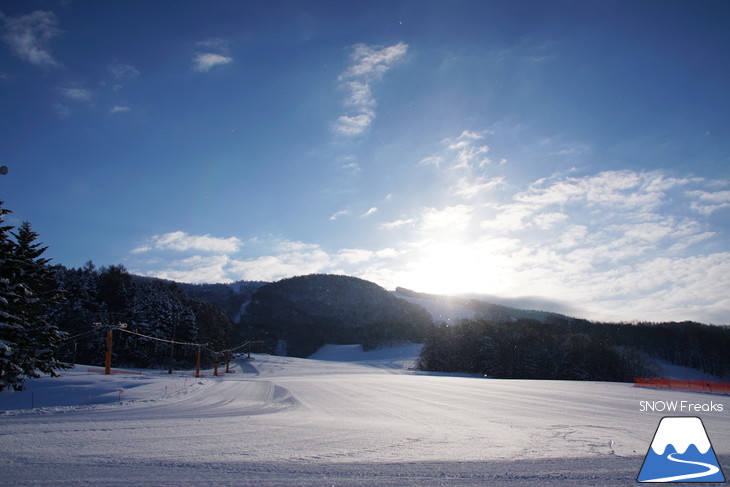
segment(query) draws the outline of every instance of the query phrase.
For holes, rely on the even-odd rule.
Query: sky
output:
[[[720,324],[730,323],[730,29],[730,4],[723,1],[307,1],[136,1],[4,0],[0,5],[0,163],[9,169],[0,179],[0,195],[13,226],[29,220],[55,263],[77,268],[92,260],[97,266],[121,264],[134,273],[190,282],[273,281],[296,275],[333,272],[368,279],[390,290],[399,285],[420,292],[534,299],[546,309],[598,320],[692,320]]]

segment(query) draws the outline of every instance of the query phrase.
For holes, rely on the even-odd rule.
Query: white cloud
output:
[[[451,234],[458,231],[463,230],[470,226],[474,209],[473,207],[465,205],[454,205],[442,209],[432,208],[425,208],[422,212],[420,222],[420,229],[425,232],[430,233],[440,233]]]
[[[130,107],[125,106],[115,105],[110,109],[109,113],[112,114],[129,112],[131,110]]]
[[[70,100],[77,101],[83,101],[87,102],[91,101],[92,97],[92,93],[89,89],[74,87],[67,88],[61,88],[60,91],[62,95],[66,98]]]
[[[193,59],[193,70],[200,72],[207,72],[216,66],[228,64],[233,62],[233,58],[221,54],[213,53],[197,53]]]
[[[361,215],[361,217],[368,217],[374,214],[378,211],[378,208],[376,207],[371,207],[371,208]]]
[[[340,210],[331,215],[329,219],[332,221],[334,221],[342,217],[347,216],[350,214],[349,210]]]
[[[212,237],[208,235],[190,235],[181,231],[176,231],[154,236],[150,240],[150,242],[135,249],[134,252],[139,253],[146,252],[153,249],[158,250],[171,250],[180,252],[195,251],[199,251],[217,253],[234,253],[238,251],[242,245],[241,240],[236,237],[222,238]]]
[[[224,283],[233,282],[233,280],[227,277],[227,272],[226,268],[231,260],[226,255],[204,256],[195,255],[178,261],[173,261],[168,268],[155,271],[147,272],[146,275],[179,282],[194,283]]]
[[[488,178],[480,176],[475,178],[461,178],[453,188],[453,194],[457,196],[462,196],[466,198],[472,198],[484,191],[487,191],[505,185],[505,179],[502,177]]]
[[[137,77],[141,74],[137,68],[130,64],[122,63],[113,63],[108,66],[107,69],[110,75],[115,79],[132,79]]]
[[[402,219],[393,221],[380,224],[380,228],[383,229],[389,230],[413,224],[417,220],[413,219]]]
[[[343,115],[338,118],[334,126],[334,130],[341,135],[352,136],[361,134],[369,127],[375,117],[375,113],[370,110],[362,110],[358,113],[349,115]]]
[[[384,74],[405,57],[409,46],[401,41],[397,44],[382,48],[361,44],[355,45],[351,57],[351,64],[347,69],[340,77],[342,80],[347,79],[360,79],[366,81],[376,81],[381,79]]]
[[[441,156],[431,155],[433,156],[428,156],[420,160],[420,163],[426,165],[433,165],[437,167],[439,167],[443,161],[443,159]]]
[[[336,260],[345,264],[360,264],[372,261],[376,259],[380,260],[391,259],[398,256],[399,252],[392,248],[386,248],[378,251],[374,251],[363,249],[341,249],[336,255]]]
[[[227,40],[220,38],[209,38],[196,43],[196,46],[222,53],[228,53],[229,44],[230,44]]]
[[[11,17],[3,16],[0,12],[0,20],[4,20],[5,30],[2,39],[16,56],[25,61],[37,66],[54,68],[62,66],[52,55],[48,46],[50,40],[61,34],[57,19],[53,12],[38,10],[26,15],[18,17]]]
[[[257,258],[233,261],[228,270],[230,274],[247,280],[262,281],[273,281],[288,277],[315,273],[332,272],[335,268],[332,257],[317,245],[298,242],[283,241],[278,243],[275,247],[276,252],[271,255],[264,255]]]
[[[716,191],[697,190],[693,191],[689,191],[687,195],[696,199],[692,205],[692,209],[697,212],[704,215],[709,215],[721,209],[730,207],[730,191]]]
[[[333,130],[338,134],[345,136],[356,136],[362,134],[372,123],[375,118],[375,113],[374,109],[377,103],[372,93],[372,84],[381,80],[384,74],[394,66],[403,60],[408,50],[407,44],[401,42],[392,46],[382,48],[363,44],[354,46],[350,66],[339,76],[340,88],[346,91],[347,95],[342,105],[350,110],[339,117],[333,125]]]

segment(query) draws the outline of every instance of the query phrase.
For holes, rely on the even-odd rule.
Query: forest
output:
[[[482,320],[466,320],[454,326],[435,328],[426,340],[420,357],[419,368],[430,371],[474,373],[497,378],[630,381],[637,377],[654,377],[662,373],[655,359],[660,359],[673,364],[693,368],[718,377],[730,377],[730,328],[691,322],[675,323],[599,323],[563,317],[549,322],[520,319],[507,322],[493,322]]]
[[[200,343],[212,350],[223,350],[230,342],[232,324],[228,317],[215,305],[185,293],[173,282],[137,278],[128,273],[123,266],[109,266],[98,269],[90,262],[81,268],[69,269],[59,265],[54,267],[57,289],[64,299],[49,310],[49,322],[68,335],[58,347],[58,359],[73,363],[97,364],[105,350],[105,331],[109,328],[121,328],[127,332],[116,332],[113,347],[113,363],[117,366],[148,368],[165,366],[171,368],[191,367],[195,362],[196,347],[170,344],[160,339],[184,343]],[[208,353],[204,360],[209,363],[212,358]]]

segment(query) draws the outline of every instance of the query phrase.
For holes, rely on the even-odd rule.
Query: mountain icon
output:
[[[637,479],[638,482],[725,482],[724,476],[701,419],[697,417],[665,417],[660,422]]]

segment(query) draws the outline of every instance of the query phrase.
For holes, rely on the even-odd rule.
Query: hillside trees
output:
[[[411,341],[422,341],[433,322],[429,313],[419,306],[402,299],[397,298],[377,284],[354,277],[338,275],[314,274],[284,279],[260,287],[252,297],[245,314],[241,318],[241,327],[247,330],[253,337],[267,341],[272,348],[278,340],[286,340],[289,354],[305,357],[313,353],[324,344],[360,343],[367,348]]]
[[[169,340],[187,343],[205,343],[210,349],[219,350],[229,344],[232,325],[229,319],[216,307],[202,300],[184,293],[177,284],[167,281],[133,276],[121,265],[98,268],[89,263],[81,269],[68,269],[61,266],[58,270],[58,285],[64,292],[67,299],[54,309],[54,322],[62,329],[80,338],[68,341],[62,350],[64,359],[78,363],[96,364],[101,361],[105,347],[103,330],[123,324],[125,329],[137,335],[116,331],[113,352],[113,363],[117,365],[149,368],[166,366],[170,368],[191,366],[195,359],[196,347],[170,344]]]
[[[431,371],[476,373],[498,378],[584,380],[629,381],[635,377],[652,375],[651,367],[629,347],[620,348],[598,336],[592,337],[584,333],[576,333],[559,326],[527,320],[518,320],[514,322],[498,323],[482,321],[465,321],[455,326],[434,329],[425,344],[420,357],[420,368]]]
[[[60,300],[55,284],[53,269],[49,265],[49,260],[42,256],[46,250],[37,240],[38,234],[32,230],[30,223],[24,222],[16,232],[11,232],[12,226],[3,225],[5,216],[10,212],[0,204],[0,390],[12,387],[21,391],[25,377],[39,377],[41,372],[55,375],[56,371],[68,367],[55,359],[55,349],[62,336],[57,327],[48,322],[49,312],[52,306]]]

